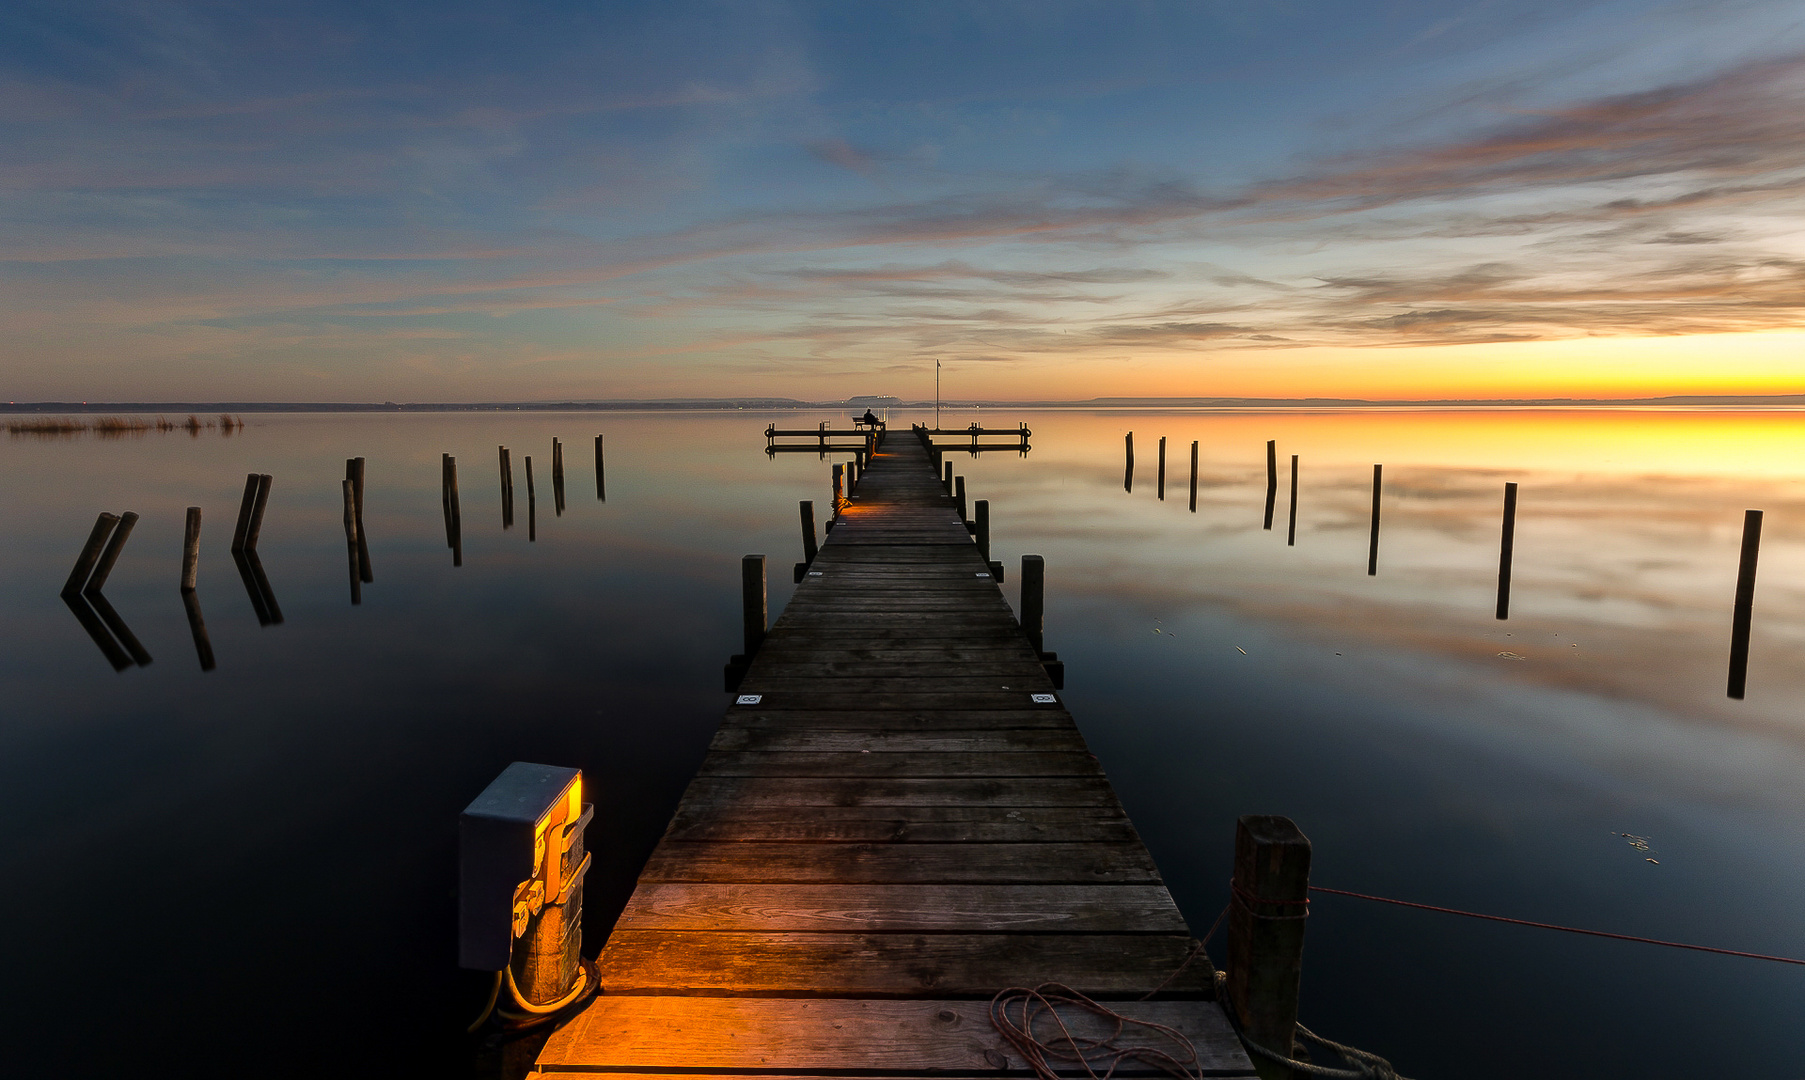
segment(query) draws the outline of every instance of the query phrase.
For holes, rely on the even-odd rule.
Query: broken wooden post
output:
[[[62,590],[63,596],[77,596],[87,581],[102,550],[119,519],[110,513],[101,513],[81,551],[69,577]]]
[[[1196,513],[1197,503],[1198,470],[1199,458],[1199,441],[1193,441],[1191,445],[1190,466],[1190,482],[1189,509],[1191,513]]]
[[[749,662],[764,640],[768,618],[765,556],[761,554],[748,554],[742,558],[742,587],[744,654]]]
[[[135,512],[126,512],[121,516],[83,589],[83,593],[98,593],[103,588],[127,541],[139,518]]]
[[[1379,549],[1382,478],[1382,464],[1374,464],[1373,471],[1370,540],[1369,549],[1368,576],[1375,576]]]
[[[1044,557],[1031,554],[1022,556],[1021,567],[1021,606],[1020,623],[1032,647],[1038,655],[1043,648],[1044,628]]]
[[[186,513],[181,580],[180,588],[184,592],[193,592],[197,586],[200,530],[201,530],[201,507],[188,507]]]
[[[1311,846],[1290,818],[1250,814],[1237,820],[1228,925],[1227,998],[1243,1038],[1281,1057],[1294,1058],[1302,957],[1308,913],[1308,889]],[[1291,1080],[1294,1070],[1254,1054],[1251,1059],[1263,1080]]]
[[[1734,602],[1728,688],[1728,696],[1733,699],[1743,699],[1745,694],[1748,657],[1752,619],[1752,605],[1763,517],[1762,510],[1745,510],[1745,516],[1738,575]]]
[[[1511,585],[1512,562],[1514,550],[1514,523],[1517,501],[1517,482],[1506,482],[1505,488],[1496,612],[1496,619],[1505,621],[1508,617]]]
[[[1158,440],[1156,492],[1158,500],[1163,501],[1164,495],[1166,468],[1166,450],[1167,438],[1163,436]]]
[[[352,480],[342,480],[343,508],[343,519],[348,551],[351,601],[354,605],[361,603],[361,568],[358,551],[358,535],[355,508],[355,496]]]

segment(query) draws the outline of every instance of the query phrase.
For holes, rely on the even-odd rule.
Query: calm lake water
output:
[[[0,560],[0,913],[13,983],[0,1059],[16,1075],[359,1076],[430,1064],[455,1075],[488,983],[454,967],[456,814],[511,760],[582,766],[594,801],[585,952],[598,948],[724,711],[720,665],[738,646],[738,558],[768,553],[774,613],[789,597],[799,498],[827,504],[830,466],[813,455],[764,456],[763,425],[811,427],[831,414],[517,414],[253,415],[242,433],[0,441],[5,545]],[[1047,557],[1047,642],[1068,664],[1065,696],[1198,934],[1224,906],[1236,815],[1288,814],[1314,842],[1316,884],[1537,920],[1805,958],[1805,415],[1789,411],[948,412],[947,413],[945,425],[1030,423],[1033,453],[950,458],[991,510],[994,555],[1013,567],[1024,551]],[[1317,1032],[1388,1055],[1407,1076],[1424,1077],[1805,1077],[1805,968],[1524,929],[1322,895],[1312,905],[1302,1017]],[[105,593],[154,662],[117,672],[56,594],[98,511],[143,515]],[[284,621],[262,627],[227,550],[245,473],[274,475],[260,555]],[[1746,701],[1724,696],[1729,626],[1744,508],[1766,510]],[[350,605],[339,482],[352,455],[368,458],[365,517],[375,581]],[[202,673],[177,587],[185,507],[204,509],[199,592],[218,669]],[[1520,484],[1511,619],[1493,618],[1503,484]],[[464,566],[446,549],[438,490],[440,452],[459,459]],[[1372,464],[1386,465],[1379,574],[1366,575]],[[516,525],[502,530],[496,446],[514,452]],[[1281,476],[1273,530],[1263,530],[1266,440],[1277,440]],[[567,510],[554,514],[549,469],[552,437],[566,440]],[[1296,546],[1286,545],[1290,454],[1301,461]],[[523,455],[538,478],[537,541],[528,541]],[[607,434],[607,500],[596,499],[590,446]],[[1122,439],[1132,429],[1138,462],[1132,491],[1124,490]],[[1156,443],[1170,445],[1165,501],[1156,498]],[[1197,509],[1188,509],[1191,441],[1201,456]]]

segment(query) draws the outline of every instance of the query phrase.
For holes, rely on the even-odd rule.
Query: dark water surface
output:
[[[454,968],[455,820],[460,809],[513,759],[582,766],[595,805],[585,951],[597,949],[721,717],[720,665],[738,644],[738,556],[769,554],[773,613],[789,598],[798,498],[828,504],[828,465],[812,455],[763,456],[763,424],[808,427],[829,415],[518,414],[258,417],[241,433],[4,441],[5,546],[0,565],[0,913],[12,981],[0,1058],[17,1075],[349,1076],[459,1070],[486,980]],[[1511,916],[1805,957],[1805,415],[1701,412],[983,413],[982,422],[1033,426],[1033,454],[953,458],[975,497],[991,500],[994,555],[1010,565],[1029,550],[1048,558],[1048,643],[1067,663],[1067,699],[1198,934],[1224,906],[1235,815],[1286,813],[1313,839],[1316,883]],[[1316,1031],[1384,1053],[1414,1077],[1805,1077],[1805,969],[1491,924],[1322,896],[1311,914],[1302,1013]],[[143,515],[105,592],[154,662],[117,673],[56,593],[99,511]],[[1723,696],[1731,605],[1743,508],[1767,510],[1746,701]],[[260,555],[284,622],[262,627],[226,550],[246,472],[275,476]],[[365,518],[375,579],[350,606],[339,483],[351,455],[368,458]],[[184,507],[205,511],[199,595],[219,667],[202,673],[177,589]],[[1512,618],[1492,618],[1504,482],[1521,485]],[[439,453],[459,459],[465,565],[453,569],[438,502]],[[1387,466],[1379,575],[1366,576],[1372,463]],[[1280,496],[1273,531],[1262,530],[1266,439],[1279,440]],[[496,445],[514,453],[516,524],[502,530]],[[553,513],[551,437],[566,440],[567,510]],[[1289,455],[1302,459],[1296,546],[1286,546]],[[607,433],[607,502],[596,500],[590,445]],[[537,473],[537,542],[529,542],[523,456]],[[1156,441],[1170,437],[1166,500],[1156,499]],[[1134,430],[1139,469],[1125,492],[1121,435]],[[1190,440],[1202,458],[1197,512],[1188,511]]]

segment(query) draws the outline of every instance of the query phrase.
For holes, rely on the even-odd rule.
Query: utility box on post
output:
[[[459,820],[459,964],[465,968],[495,972],[509,969],[521,995],[535,1005],[557,1000],[573,986],[580,966],[582,881],[589,864],[583,833],[594,808],[582,802],[582,777],[579,769],[516,762],[507,767],[463,812]]]

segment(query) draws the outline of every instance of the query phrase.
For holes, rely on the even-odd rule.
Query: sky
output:
[[[1587,397],[1805,392],[1805,4],[1729,0],[1479,0],[893,3],[199,3],[12,0],[0,8],[0,400],[469,401],[886,394],[931,398],[937,359],[948,399],[1041,400],[1106,396]]]

